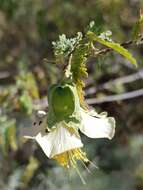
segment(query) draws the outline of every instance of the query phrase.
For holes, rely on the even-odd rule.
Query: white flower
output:
[[[27,138],[35,139],[42,149],[47,156],[47,157],[52,158],[57,155],[59,155],[65,152],[83,147],[80,137],[77,133],[72,132],[67,128],[67,124],[63,121],[56,124],[52,130],[48,130],[47,125],[47,117],[46,112],[42,111],[38,111],[37,116],[33,122],[33,126],[29,128],[25,128],[21,131],[21,135]],[[115,131],[115,122],[114,118],[108,117],[107,117],[106,113],[102,114],[98,114],[94,111],[89,112],[82,109],[81,108],[81,113],[82,121],[80,125],[79,126],[80,131],[87,136],[91,138],[105,138],[112,139],[114,135]]]
[[[82,151],[81,147],[83,147],[80,136],[78,131],[80,130],[82,133],[91,138],[106,138],[110,139],[114,136],[115,130],[115,122],[114,118],[108,117],[106,113],[98,114],[93,110],[91,111],[80,108],[80,102],[78,94],[76,87],[74,83],[64,83],[52,85],[48,95],[48,99],[49,109],[47,114],[43,111],[38,111],[37,116],[34,121],[32,127],[23,129],[21,133],[24,137],[29,138],[35,139],[45,153],[47,157],[57,160],[59,163],[61,165],[68,168],[73,167],[77,170],[77,160],[84,162],[89,162],[85,152]]]

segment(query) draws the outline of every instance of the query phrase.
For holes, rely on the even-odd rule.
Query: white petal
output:
[[[49,135],[42,135],[40,132],[35,138],[35,139],[42,149],[48,158],[49,157],[50,157],[52,145],[52,142],[50,140]]]
[[[81,132],[85,134],[87,136],[91,138],[105,138],[112,139],[114,135],[115,131],[115,122],[114,118],[110,117],[103,116],[99,115],[99,118],[92,116],[86,112],[81,109],[82,123],[82,125],[80,127]],[[97,115],[99,114],[94,114]]]
[[[35,139],[39,144],[43,150],[46,155],[50,158],[54,156],[62,153],[72,149],[78,148],[83,146],[83,145],[79,137],[78,138],[75,134],[71,134],[66,128],[62,127],[62,125],[58,124],[58,126],[55,130],[51,132],[47,135],[42,136],[41,134],[38,134]]]

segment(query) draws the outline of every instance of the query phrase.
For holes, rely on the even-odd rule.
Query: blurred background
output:
[[[46,96],[49,85],[56,82],[59,69],[53,62],[52,41],[58,40],[58,36],[64,33],[69,37],[73,37],[78,31],[83,31],[91,20],[95,20],[96,25],[104,29],[113,31],[113,40],[121,43],[130,40],[132,28],[139,16],[139,11],[143,4],[143,0],[72,0],[0,0],[0,190],[56,190],[60,189],[65,190],[88,190],[143,190],[143,77],[143,45],[133,46],[128,49],[135,57],[139,65],[137,69],[119,55],[112,52],[98,58],[88,60],[88,64],[89,77],[86,81],[85,95],[88,103],[95,108],[99,112],[106,111],[112,116],[116,118],[116,136],[110,141],[103,139],[90,139],[82,137],[89,159],[97,164],[100,169],[92,168],[90,165],[91,174],[87,173],[84,168],[79,169],[88,185],[83,186],[77,173],[72,172],[70,181],[66,171],[58,166],[56,162],[47,158],[37,144],[32,141],[23,141],[19,136],[19,129],[30,124],[33,110],[42,109],[47,109],[43,100]]]

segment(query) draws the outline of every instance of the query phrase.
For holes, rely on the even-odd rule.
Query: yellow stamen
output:
[[[62,166],[68,168],[72,167],[75,168],[76,166],[76,164],[78,160],[86,163],[90,161],[88,159],[87,157],[85,152],[84,152],[79,148],[75,149],[73,149],[60,154],[53,157],[53,159],[54,159]]]

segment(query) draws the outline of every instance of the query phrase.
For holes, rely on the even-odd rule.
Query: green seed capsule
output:
[[[75,108],[75,100],[74,95],[72,91],[69,86],[57,86],[53,91],[51,99],[52,107],[53,107],[53,111],[55,115],[58,120],[62,120],[68,117],[69,116],[74,112]]]

